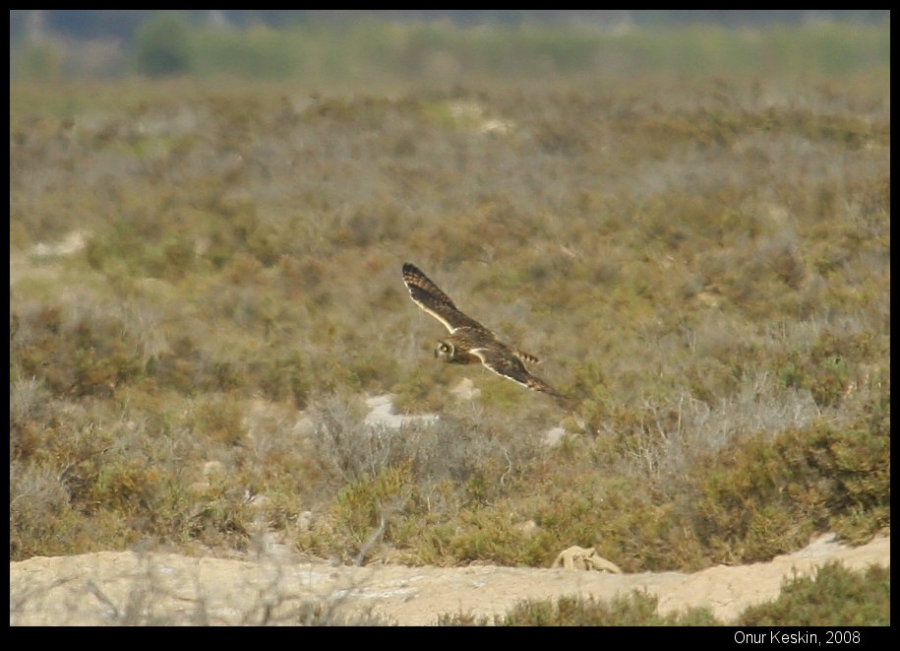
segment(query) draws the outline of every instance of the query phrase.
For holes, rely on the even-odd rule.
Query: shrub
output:
[[[736,621],[736,626],[832,626],[890,626],[890,569],[875,565],[862,572],[855,572],[845,568],[838,562],[830,562],[818,568],[813,576],[795,577],[784,582],[779,596],[775,601],[747,608]]]
[[[634,592],[608,600],[597,600],[592,597],[561,597],[556,600],[532,600],[520,602],[504,615],[491,618],[484,617],[476,618],[465,615],[440,615],[437,625],[465,625],[536,626],[699,626],[720,625],[709,609],[692,608],[683,613],[674,613],[662,617],[658,612],[658,598],[641,591]]]

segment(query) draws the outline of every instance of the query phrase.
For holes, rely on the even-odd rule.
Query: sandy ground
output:
[[[265,559],[253,561],[124,552],[105,552],[67,557],[38,557],[10,564],[10,625],[189,624],[293,624],[310,621],[311,603],[318,607],[316,622],[340,623],[367,615],[383,622],[410,625],[435,624],[439,613],[502,614],[520,600],[579,594],[607,598],[641,588],[659,596],[659,611],[666,613],[692,606],[710,605],[717,616],[729,621],[750,605],[777,597],[783,580],[809,571],[827,561],[839,560],[848,568],[861,569],[873,564],[890,565],[890,537],[881,537],[862,547],[848,548],[833,542],[833,536],[823,536],[801,551],[758,564],[734,567],[715,566],[693,574],[667,573],[616,574],[568,569],[533,569],[484,566],[453,568],[391,566],[341,567],[322,562],[288,563]]]

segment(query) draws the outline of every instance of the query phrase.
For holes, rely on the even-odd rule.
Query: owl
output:
[[[530,373],[524,363],[538,363],[538,359],[532,355],[511,347],[498,340],[494,333],[478,322],[460,311],[449,296],[440,289],[419,269],[411,263],[405,263],[402,268],[403,279],[412,299],[418,306],[441,322],[450,331],[450,336],[438,342],[435,349],[435,357],[449,363],[465,364],[480,363],[493,372],[533,390],[542,392],[558,398],[566,398],[541,379]]]

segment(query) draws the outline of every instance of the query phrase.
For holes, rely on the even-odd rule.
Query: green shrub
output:
[[[737,619],[736,626],[818,626],[839,627],[890,626],[890,570],[875,564],[863,572],[854,572],[845,568],[838,562],[830,562],[816,569],[814,576],[793,578],[784,582],[779,597],[773,601],[746,609]]]
[[[628,595],[616,597],[609,601],[596,600],[592,597],[561,597],[556,600],[532,600],[520,602],[504,615],[491,618],[483,617],[477,618],[465,615],[440,615],[438,625],[448,626],[454,625],[545,626],[701,626],[720,625],[709,609],[692,608],[683,613],[661,616],[658,612],[658,597],[639,591],[634,591]]]

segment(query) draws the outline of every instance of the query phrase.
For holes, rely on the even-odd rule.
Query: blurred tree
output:
[[[191,67],[190,33],[190,23],[186,17],[177,12],[165,12],[151,18],[140,27],[137,36],[135,66],[138,72],[153,77],[171,76],[187,72]]]

